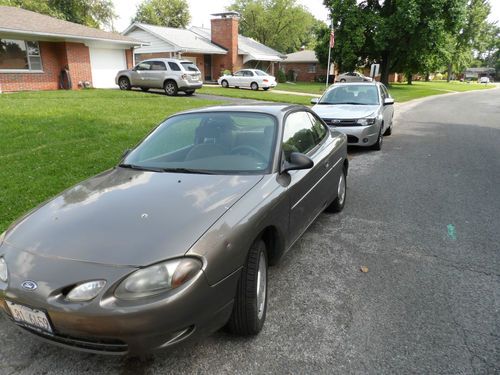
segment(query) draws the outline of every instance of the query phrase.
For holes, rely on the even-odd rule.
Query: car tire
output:
[[[141,87],[141,90],[144,92],[148,92],[149,90],[149,88],[147,87]]]
[[[223,80],[222,82],[221,80],[221,84],[223,88],[229,88],[229,85],[227,80]]]
[[[237,290],[234,302],[232,314],[227,325],[228,330],[232,333],[243,336],[249,336],[258,334],[262,328],[266,317],[267,307],[267,271],[268,267],[266,247],[264,241],[260,239],[253,243],[250,249],[237,286]]]
[[[269,87],[267,87],[262,89],[265,91],[268,91],[269,89]]]
[[[382,123],[377,140],[377,141],[373,146],[372,144],[372,149],[375,150],[379,151],[382,149],[383,141],[383,135],[382,131],[383,129],[383,125]]]
[[[252,82],[250,86],[252,90],[257,91],[259,88],[258,84],[256,82]]]
[[[195,90],[188,90],[190,91],[185,91],[185,95],[188,96],[192,96],[195,92]]]
[[[340,79],[341,84],[342,83],[345,83],[346,81],[346,79]]]
[[[131,90],[132,86],[131,88],[130,80],[126,77],[120,77],[118,81],[118,85],[121,90]]]
[[[385,131],[384,136],[390,136],[392,133],[392,123],[391,126]]]
[[[337,188],[337,195],[334,201],[327,207],[325,211],[330,212],[338,212],[342,211],[345,205],[347,193],[347,174],[345,168],[343,168],[342,171]]]
[[[164,83],[164,89],[165,93],[169,96],[176,96],[178,92],[178,87],[175,81],[169,80]]]

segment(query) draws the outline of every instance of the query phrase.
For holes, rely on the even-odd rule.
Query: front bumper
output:
[[[370,146],[374,145],[377,141],[381,125],[377,123],[373,125],[363,126],[352,126],[344,127],[327,125],[334,129],[347,135],[348,141],[348,145],[365,146]]]
[[[16,324],[5,301],[6,300],[44,311],[48,316],[54,332],[50,334],[23,324],[23,328],[47,341],[68,348],[103,354],[140,354],[163,348],[209,334],[223,326],[230,316],[239,275],[237,271],[215,285],[210,286],[203,271],[185,285],[173,292],[134,301],[117,300],[113,294],[115,288],[122,279],[135,270],[130,267],[118,267],[58,259],[51,259],[16,250],[4,252],[5,243],[1,249],[8,264],[28,264],[36,266],[16,269],[9,267],[9,285],[0,285],[0,309]],[[104,291],[92,301],[80,303],[69,302],[64,299],[64,287],[83,280],[104,279],[108,282]],[[39,286],[35,291],[24,291],[20,286],[24,280],[35,280]]]

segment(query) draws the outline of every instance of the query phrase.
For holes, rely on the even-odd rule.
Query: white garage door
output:
[[[120,50],[97,48],[90,47],[90,55],[92,75],[92,83],[94,88],[116,88],[115,79],[116,74],[120,70],[126,69],[126,63],[125,52],[124,50]]]

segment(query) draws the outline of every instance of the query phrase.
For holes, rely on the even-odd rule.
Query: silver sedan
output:
[[[315,99],[311,101],[314,105],[312,109],[331,127],[347,135],[349,145],[366,146],[381,150],[384,135],[391,135],[393,130],[394,100],[384,85],[378,82],[372,83],[347,83],[332,85],[323,95],[320,99]]]

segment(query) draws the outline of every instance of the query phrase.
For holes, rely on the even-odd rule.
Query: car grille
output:
[[[115,339],[107,339],[93,340],[85,338],[77,338],[59,334],[51,334],[36,330],[26,326],[17,324],[22,328],[30,332],[31,333],[48,340],[53,341],[65,345],[87,350],[110,353],[123,354],[128,352],[128,345],[123,341]]]
[[[351,135],[347,135],[348,143],[357,143],[359,142],[359,138],[355,136]]]
[[[323,119],[327,125],[334,126],[344,127],[347,126],[358,126],[357,121],[357,119],[332,119],[327,118]]]

